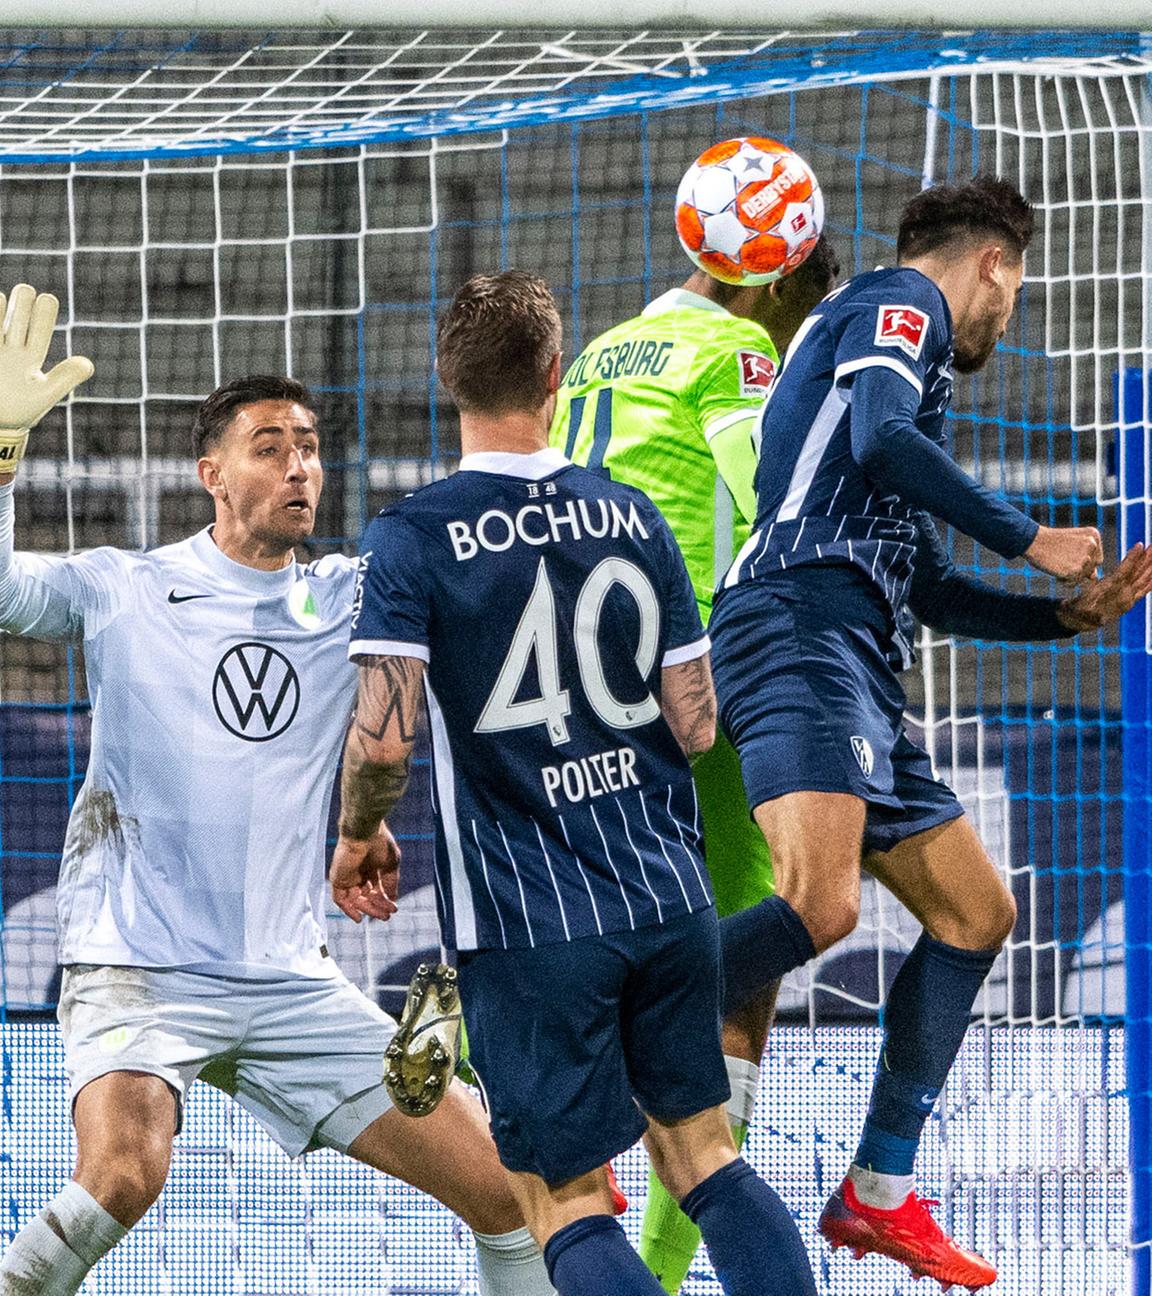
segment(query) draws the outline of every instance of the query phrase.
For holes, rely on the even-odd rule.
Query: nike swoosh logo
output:
[[[212,594],[203,594],[177,595],[175,590],[171,590],[168,595],[168,602],[171,604],[179,604],[191,600],[212,597]]]

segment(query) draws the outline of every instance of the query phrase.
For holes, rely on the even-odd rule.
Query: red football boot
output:
[[[979,1255],[962,1249],[944,1233],[926,1207],[939,1204],[911,1193],[900,1207],[894,1210],[881,1210],[860,1202],[850,1179],[846,1178],[826,1204],[819,1220],[818,1229],[834,1248],[845,1246],[852,1248],[857,1259],[870,1252],[885,1255],[905,1264],[917,1278],[927,1276],[940,1282],[946,1292],[953,1284],[963,1285],[974,1292],[994,1282],[997,1276],[997,1270]]]
[[[628,1209],[628,1201],[621,1191],[611,1164],[605,1166],[612,1195],[614,1216],[620,1216]]]

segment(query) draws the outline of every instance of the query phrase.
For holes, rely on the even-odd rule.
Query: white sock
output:
[[[28,1222],[14,1239],[0,1261],[0,1292],[7,1296],[74,1296],[90,1269],[51,1228],[39,1214]]]
[[[900,1175],[882,1174],[862,1167],[854,1163],[849,1168],[848,1174],[858,1198],[864,1204],[880,1210],[897,1210],[915,1188],[915,1175]]]
[[[90,1269],[126,1235],[127,1231],[79,1184],[71,1180],[16,1237],[0,1263],[0,1293],[13,1296],[74,1296]]]
[[[549,1279],[542,1251],[525,1226],[504,1234],[494,1235],[475,1232],[480,1296],[556,1296]]]
[[[756,1064],[734,1056],[725,1055],[724,1060],[732,1092],[725,1107],[730,1125],[748,1127],[751,1122],[760,1080],[760,1069]]]

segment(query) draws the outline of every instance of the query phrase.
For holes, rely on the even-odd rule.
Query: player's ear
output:
[[[552,395],[559,391],[563,374],[562,364],[563,352],[557,352],[553,357],[550,366],[548,378],[548,394]]]
[[[1003,246],[997,244],[986,244],[980,252],[979,269],[981,282],[998,287],[1002,283],[1005,269],[1005,258]]]
[[[227,491],[219,462],[214,456],[204,456],[197,462],[197,474],[204,488],[215,498],[222,500],[227,499]]]

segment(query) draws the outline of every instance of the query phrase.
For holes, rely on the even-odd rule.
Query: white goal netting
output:
[[[598,33],[572,32],[8,33],[0,37],[0,287],[23,280],[61,296],[61,345],[93,357],[97,376],[41,427],[19,483],[18,543],[35,550],[158,545],[188,534],[211,516],[190,460],[193,407],[217,382],[244,372],[288,372],[310,383],[320,402],[327,479],[314,548],[347,550],[381,504],[453,468],[457,434],[431,369],[435,313],[470,272],[515,264],[543,272],[557,290],[569,353],[687,275],[670,216],[679,174],[708,142],[739,133],[771,134],[796,145],[821,176],[831,237],[849,274],[891,259],[898,210],[924,182],[994,169],[1017,181],[1039,210],[1020,311],[987,371],[959,385],[950,427],[958,460],[1046,522],[1099,524],[1112,550],[1149,532],[1148,402],[1152,192],[1147,56],[1139,36],[1097,33]],[[1021,648],[924,639],[923,670],[908,680],[916,718],[941,774],[956,786],[1018,899],[1021,922],[981,1001],[979,1022],[926,1140],[922,1178],[941,1193],[949,1227],[999,1262],[1003,1296],[1102,1296],[1127,1290],[1129,1193],[1124,900],[1141,857],[1131,826],[1149,805],[1132,772],[1148,751],[1146,620],[1129,636]],[[172,1186],[146,1223],[92,1278],[91,1292],[451,1292],[472,1290],[469,1250],[450,1218],[332,1159],[288,1166],[243,1119],[206,1096],[191,1118]],[[11,1229],[53,1192],[68,1163],[66,1114],[51,1028],[19,1019],[54,1003],[53,891],[64,818],[83,772],[89,724],[78,652],[0,639],[0,962],[5,1056],[0,1196]],[[849,1160],[870,1083],[877,1004],[917,929],[890,896],[868,889],[860,931],[787,987],[750,1151],[798,1212],[810,1242],[820,1201]],[[423,766],[400,826],[409,863],[401,916],[386,926],[333,923],[333,950],[352,977],[387,1000],[436,941]],[[820,1289],[833,1294],[913,1291],[892,1265],[827,1259]],[[996,583],[1047,587],[955,537],[957,559]],[[718,1291],[703,1260],[689,1290]],[[639,1198],[640,1159],[631,1158],[624,1177]]]

